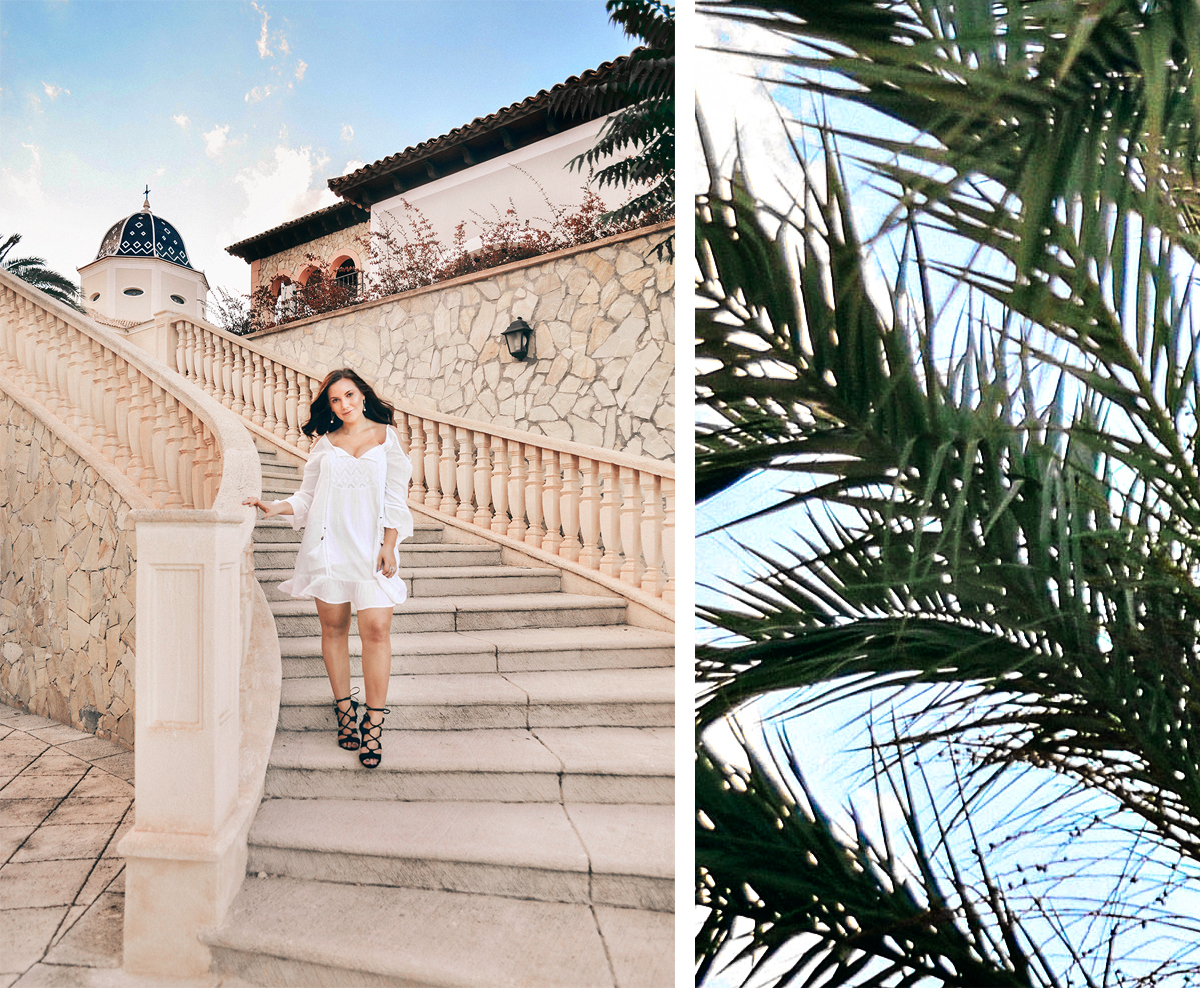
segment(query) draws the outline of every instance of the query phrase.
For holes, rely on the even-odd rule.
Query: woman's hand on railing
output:
[[[253,506],[263,511],[265,519],[278,515],[286,515],[293,514],[293,506],[286,500],[281,500],[269,502],[264,502],[257,498],[246,498],[242,503],[247,506]]]

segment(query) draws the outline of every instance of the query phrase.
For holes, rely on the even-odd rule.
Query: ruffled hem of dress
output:
[[[279,585],[279,589],[295,598],[306,599],[316,598],[329,603],[350,603],[355,610],[399,604],[407,600],[407,587],[399,577],[366,581],[355,581],[341,580],[326,576],[317,576],[305,582],[298,575]]]

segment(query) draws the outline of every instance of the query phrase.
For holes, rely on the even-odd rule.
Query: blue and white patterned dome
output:
[[[156,257],[191,269],[191,267],[182,238],[172,224],[152,214],[145,206],[142,210],[114,224],[103,238],[96,260],[109,256]]]

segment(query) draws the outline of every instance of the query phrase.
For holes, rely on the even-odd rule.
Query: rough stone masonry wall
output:
[[[259,261],[257,282],[252,286],[253,290],[269,286],[272,280],[281,272],[293,280],[310,262],[306,255],[312,254],[329,264],[339,253],[348,247],[358,258],[364,258],[365,252],[361,241],[369,236],[369,224],[365,222],[318,238],[309,242],[263,258]]]
[[[614,237],[584,248],[574,248],[265,331],[251,339],[289,359],[321,371],[344,365],[356,368],[387,397],[469,419],[503,425],[574,442],[663,459],[671,458],[674,448],[674,267],[653,250],[670,230]],[[499,335],[519,316],[536,328],[531,360],[517,363],[508,353]]]
[[[0,646],[0,700],[98,735],[134,744],[134,641],[135,555],[132,529],[124,524],[130,506],[80,456],[14,398],[0,391]]]

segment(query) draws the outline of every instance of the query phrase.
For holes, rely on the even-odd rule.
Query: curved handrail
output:
[[[158,508],[210,508],[224,513],[240,509],[242,498],[261,489],[261,469],[253,441],[237,418],[191,382],[181,381],[153,356],[105,327],[5,272],[0,270],[0,362],[18,385],[29,391],[150,497]]]
[[[646,593],[670,606],[674,600],[674,463],[536,435],[513,428],[460,418],[397,400],[400,438],[414,464],[409,499],[427,509],[483,531],[500,534]],[[165,318],[172,332],[177,371],[277,443],[303,457],[312,443],[300,431],[324,374],[199,320],[172,314]]]

